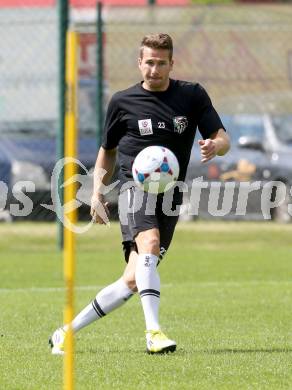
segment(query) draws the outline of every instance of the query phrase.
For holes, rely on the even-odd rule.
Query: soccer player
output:
[[[176,155],[180,166],[179,181],[184,181],[197,126],[203,138],[199,141],[202,163],[206,162],[218,155],[223,156],[230,147],[229,138],[219,117],[207,93],[200,84],[170,79],[170,75],[173,65],[173,49],[172,40],[169,35],[160,33],[145,36],[141,44],[138,65],[142,75],[143,81],[127,89],[114,94],[109,104],[105,122],[103,142],[98,154],[95,169],[91,214],[98,224],[105,224],[101,210],[108,212],[107,205],[104,200],[103,190],[110,182],[115,165],[116,157],[118,151],[120,176],[122,183],[133,180],[131,170],[132,163],[137,154],[147,146],[160,145],[167,147]],[[161,330],[159,319],[160,281],[157,266],[170,245],[177,221],[179,216],[164,214],[162,205],[165,194],[157,195],[154,213],[147,213],[147,194],[140,190],[131,183],[128,189],[120,193],[120,211],[128,210],[126,222],[120,218],[123,240],[122,245],[127,265],[121,278],[100,291],[89,305],[78,314],[71,324],[74,333],[96,320],[100,319],[125,303],[135,292],[139,293],[146,323],[146,348],[149,353],[163,353],[176,350],[176,342],[168,338]],[[64,339],[68,328],[67,324],[55,331],[50,340],[53,354],[62,354],[64,349]],[[174,209],[182,203],[182,194],[178,189],[173,194],[172,205]],[[101,179],[97,174],[102,167],[106,173]]]

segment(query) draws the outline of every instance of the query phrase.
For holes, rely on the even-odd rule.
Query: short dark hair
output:
[[[159,49],[168,50],[169,52],[169,58],[171,61],[173,54],[173,44],[172,39],[168,34],[162,33],[158,33],[154,34],[151,34],[144,36],[141,42],[140,51],[140,58],[144,57],[143,56],[143,51],[144,47],[147,47],[153,49]]]

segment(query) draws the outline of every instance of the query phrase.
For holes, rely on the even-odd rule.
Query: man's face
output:
[[[143,57],[138,59],[139,67],[144,81],[143,86],[146,89],[152,91],[163,91],[167,89],[169,84],[169,74],[172,69],[173,61],[169,59],[169,51],[164,49],[155,49],[144,47],[143,52]]]

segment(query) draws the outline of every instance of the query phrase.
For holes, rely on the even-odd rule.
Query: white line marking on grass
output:
[[[256,280],[252,280],[248,281],[229,281],[225,282],[223,281],[201,282],[191,282],[172,284],[173,283],[166,284],[162,284],[161,288],[171,288],[175,286],[180,286],[182,285],[196,287],[215,287],[219,286],[224,287],[233,287],[247,285],[245,286],[262,285],[292,285],[292,281],[270,280],[266,281]],[[0,293],[11,293],[20,292],[27,293],[25,292],[32,293],[36,292],[43,293],[65,292],[65,287],[28,287],[26,288],[0,288]],[[105,287],[100,285],[85,285],[83,286],[76,286],[75,289],[77,291],[88,291],[95,290],[97,291]]]
[[[65,291],[65,287],[29,287],[25,288],[0,288],[0,293],[15,292],[46,292],[44,293],[51,292],[63,292]],[[93,286],[87,285],[89,286],[77,286],[76,285],[75,290],[84,291],[97,290],[102,288],[105,286]]]
[[[244,285],[248,286],[267,285],[267,286],[272,285],[270,286],[277,285],[292,285],[292,281],[272,280],[250,280],[246,281],[214,281],[206,282],[190,283],[186,283],[186,284],[194,286],[211,287],[223,286],[224,287],[233,287],[244,286]]]

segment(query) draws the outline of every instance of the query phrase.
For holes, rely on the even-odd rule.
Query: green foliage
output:
[[[236,2],[236,0],[191,0],[191,4],[196,5],[205,5],[222,4],[230,4]]]
[[[164,331],[178,342],[178,350],[173,354],[162,356],[149,356],[145,353],[144,322],[140,303],[137,295],[120,309],[78,333],[76,337],[75,373],[76,389],[129,389],[195,389],[202,390],[231,389],[290,389],[292,381],[291,363],[292,353],[292,290],[291,241],[292,225],[279,225],[272,223],[197,222],[179,225],[171,248],[160,266],[161,284],[161,321]],[[62,388],[62,357],[51,355],[47,345],[48,336],[61,324],[64,295],[62,276],[62,257],[55,247],[56,227],[52,224],[15,223],[0,225],[1,271],[0,278],[1,314],[0,319],[0,389],[55,390]],[[76,312],[84,307],[96,294],[100,287],[118,278],[123,268],[119,228],[117,224],[112,224],[110,229],[97,226],[78,238],[76,289]]]

